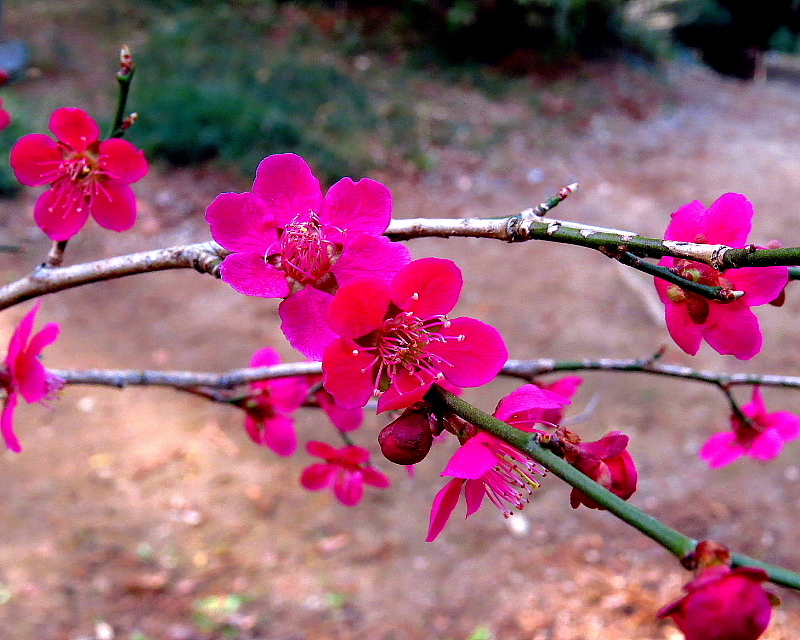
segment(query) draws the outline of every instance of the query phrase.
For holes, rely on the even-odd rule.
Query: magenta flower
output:
[[[711,468],[719,468],[731,463],[745,454],[759,460],[769,460],[779,456],[785,443],[800,436],[800,416],[784,411],[767,413],[759,386],[755,386],[751,402],[741,408],[743,414],[749,418],[749,424],[742,420],[735,414],[731,414],[731,430],[713,435],[705,444],[698,455],[707,462]]]
[[[534,476],[544,475],[544,469],[526,455],[510,445],[484,432],[479,432],[467,440],[455,453],[441,475],[454,477],[438,493],[433,502],[429,529],[426,541],[433,541],[445,527],[463,492],[466,505],[466,518],[476,512],[482,505],[485,496],[507,517],[511,515],[513,509],[521,510],[529,500],[529,495],[540,485]],[[503,399],[495,412],[495,417],[524,431],[536,432],[533,426],[540,422],[538,415],[543,411],[557,411],[570,402],[565,398],[530,384],[522,387]]]
[[[40,362],[39,357],[43,349],[57,339],[60,329],[58,323],[49,323],[40,331],[31,337],[35,319],[41,305],[39,301],[22,320],[11,337],[3,369],[0,373],[0,386],[5,390],[6,396],[0,420],[0,428],[7,447],[14,452],[21,452],[21,447],[13,428],[14,413],[20,393],[27,403],[40,402],[48,398],[63,385],[63,380],[49,373]]]
[[[507,350],[497,329],[477,320],[464,317],[450,320],[447,316],[457,302],[462,286],[461,272],[452,261],[434,258],[413,261],[401,270],[389,284],[375,277],[353,279],[342,285],[330,306],[328,317],[330,326],[339,337],[329,344],[323,355],[324,386],[342,407],[362,407],[374,395],[382,393],[378,405],[378,412],[406,407],[420,400],[434,382],[442,377],[458,387],[480,386],[492,380],[506,362]]]
[[[391,194],[383,184],[366,178],[357,182],[344,178],[332,186],[323,198],[319,183],[303,159],[293,153],[268,156],[258,165],[252,192],[220,194],[209,207],[206,216],[214,239],[232,253],[221,264],[222,279],[244,295],[284,298],[279,309],[284,333],[291,344],[308,358],[319,360],[327,344],[336,337],[327,326],[327,309],[338,286],[356,277],[371,276],[388,281],[411,260],[407,249],[383,236],[391,218]]]
[[[83,227],[90,213],[102,227],[117,231],[127,230],[134,225],[136,217],[136,201],[134,193],[128,185],[141,179],[148,172],[148,164],[141,151],[125,140],[116,138],[100,141],[100,130],[96,122],[83,110],[76,108],[59,108],[51,115],[50,128],[56,137],[57,141],[44,134],[30,134],[21,138],[11,150],[10,162],[17,178],[23,184],[31,186],[52,185],[37,200],[34,210],[34,217],[39,227],[52,239],[57,241],[68,240]]]
[[[542,409],[532,408],[524,409],[524,420],[522,414],[514,416],[508,414],[509,403],[513,400],[516,406],[521,406],[535,402],[528,397],[530,385],[525,385],[503,399],[498,406],[495,416],[519,428],[528,431],[539,431],[533,427],[537,423],[543,423],[557,426],[563,420],[564,412],[564,406],[552,409]],[[554,393],[563,398],[571,400],[583,382],[582,378],[578,376],[568,376],[559,379],[550,384],[543,384],[539,383],[534,386],[540,389]],[[506,416],[500,418],[500,414]]]
[[[769,625],[772,609],[771,594],[764,590],[762,583],[768,580],[766,572],[761,569],[750,567],[740,567],[732,570],[729,566],[717,565],[703,568],[698,577],[684,586],[686,595],[661,609],[657,614],[659,618],[671,617],[684,635],[686,640],[757,640]]]
[[[364,483],[383,489],[391,486],[388,477],[369,465],[370,452],[358,446],[347,446],[337,449],[323,442],[312,441],[307,444],[307,450],[309,454],[323,458],[325,462],[312,464],[303,471],[301,478],[301,485],[308,490],[315,491],[331,486],[337,499],[346,506],[355,506],[363,496],[363,487]]]
[[[670,334],[680,348],[690,355],[696,354],[703,339],[720,354],[731,354],[742,360],[750,359],[761,350],[762,338],[758,320],[749,308],[769,303],[777,298],[788,281],[788,267],[770,267],[731,269],[722,273],[705,264],[688,260],[665,257],[659,264],[670,268],[686,278],[702,284],[747,292],[744,297],[729,303],[712,301],[656,277],[655,284],[660,297],[666,306],[666,322]],[[698,200],[687,204],[674,213],[665,235],[666,240],[728,245],[736,248],[745,246],[751,227],[753,205],[741,194],[725,193],[707,210]]]

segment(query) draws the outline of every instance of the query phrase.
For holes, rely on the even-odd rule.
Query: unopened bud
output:
[[[427,455],[432,445],[433,437],[429,420],[426,414],[419,412],[410,412],[402,415],[383,429],[380,433],[378,439],[383,455],[392,462],[403,465],[411,465],[422,461]]]
[[[126,77],[133,71],[134,65],[133,58],[127,45],[122,45],[120,52],[120,68],[118,72],[118,77]]]
[[[138,119],[138,113],[134,112],[129,115],[121,122],[120,127],[123,130],[128,130],[131,126],[135,124]]]

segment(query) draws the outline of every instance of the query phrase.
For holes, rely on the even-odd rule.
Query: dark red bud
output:
[[[397,464],[410,465],[420,462],[426,457],[432,445],[433,436],[427,415],[415,412],[404,414],[388,425],[380,432],[378,439],[383,455],[389,460]]]

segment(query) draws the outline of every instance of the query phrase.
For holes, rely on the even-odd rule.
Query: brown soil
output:
[[[239,411],[166,390],[70,388],[50,408],[22,407],[17,416],[23,454],[3,453],[0,465],[4,497],[0,504],[0,637],[9,640],[202,640],[222,638],[293,640],[351,639],[674,640],[681,637],[671,624],[653,619],[658,607],[678,596],[688,576],[666,552],[604,512],[568,508],[568,487],[548,478],[523,514],[507,521],[489,506],[465,522],[456,517],[435,543],[424,543],[431,500],[444,481],[438,476],[452,450],[437,448],[411,479],[403,469],[379,462],[395,483],[389,491],[370,491],[358,508],[344,508],[328,493],[307,493],[297,481],[308,455],[283,460],[247,440]],[[800,181],[800,88],[769,81],[751,84],[723,81],[697,69],[674,71],[668,89],[616,67],[597,69],[608,89],[596,109],[545,93],[545,112],[533,113],[522,98],[496,104],[469,90],[437,87],[426,99],[434,106],[492,122],[510,119],[515,127],[505,142],[480,154],[455,148],[435,149],[440,168],[420,177],[404,172],[376,176],[393,189],[397,217],[507,216],[540,201],[577,178],[582,188],[555,212],[567,219],[660,235],[675,208],[696,197],[708,204],[726,190],[744,192],[757,207],[755,242],[777,238],[796,246]],[[541,243],[511,246],[480,240],[416,240],[410,245],[415,257],[434,255],[455,259],[465,272],[466,287],[458,311],[490,322],[503,332],[513,358],[641,357],[667,343],[666,360],[708,369],[799,374],[798,298],[790,287],[786,306],[760,310],[766,349],[753,362],[741,363],[706,349],[692,359],[670,344],[650,282],[587,250]],[[614,428],[629,432],[642,483],[631,501],[690,536],[712,538],[767,561],[800,568],[796,511],[800,505],[800,444],[794,443],[769,465],[745,461],[711,472],[695,455],[705,438],[728,425],[725,400],[713,387],[641,375],[588,373],[574,413],[599,393],[598,409],[577,428],[590,440]],[[189,270],[132,277],[50,296],[40,318],[62,323],[63,336],[45,355],[51,367],[161,368],[219,371],[244,365],[256,349],[270,344],[297,360],[279,333],[275,301],[241,297],[224,284]],[[141,217],[134,230],[118,236],[90,224],[67,249],[68,263],[209,238],[203,210],[219,192],[247,186],[210,170],[155,170],[137,186]],[[30,214],[38,189],[12,202],[0,202],[1,240],[23,245],[23,251],[0,260],[3,282],[25,274],[49,249]],[[31,99],[51,100],[57,90],[66,104],[103,105],[92,84],[99,45],[92,42],[69,73],[45,75],[17,89]],[[46,10],[59,3],[12,4],[8,28],[37,42],[60,25],[60,38],[79,44],[92,40],[82,27]],[[794,593],[775,588],[782,598],[766,640],[794,640],[800,627],[800,601]],[[318,413],[303,409],[297,416],[302,438],[336,440]],[[465,396],[488,410],[516,384],[501,380]],[[776,409],[800,412],[800,397],[793,391],[766,391],[767,402]],[[376,451],[375,435],[385,419],[372,416],[355,437]],[[2,313],[0,345],[30,305]]]

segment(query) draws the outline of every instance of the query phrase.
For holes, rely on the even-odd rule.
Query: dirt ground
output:
[[[658,607],[676,597],[688,576],[667,553],[606,513],[568,507],[568,487],[549,478],[523,513],[507,521],[489,506],[465,522],[456,517],[435,543],[424,543],[432,498],[444,482],[438,475],[452,450],[443,445],[410,478],[404,469],[378,462],[394,483],[390,491],[369,491],[358,508],[343,508],[328,492],[307,493],[297,479],[309,456],[281,459],[247,440],[239,411],[166,390],[71,387],[49,408],[22,406],[17,415],[23,454],[0,454],[0,636],[5,640],[310,640],[363,638],[381,640],[679,640],[673,625],[653,619]],[[755,242],[778,238],[795,247],[800,193],[800,86],[767,80],[749,84],[721,80],[700,69],[675,69],[661,90],[613,66],[603,70],[615,99],[573,121],[561,98],[547,94],[553,117],[536,116],[523,101],[492,102],[471,90],[436,87],[428,101],[438,109],[459,110],[482,122],[512,121],[516,127],[503,144],[481,153],[456,148],[436,149],[439,167],[422,177],[402,170],[377,176],[393,190],[396,217],[505,216],[537,203],[575,179],[582,187],[553,213],[560,218],[660,235],[674,209],[695,197],[708,204],[725,191],[744,192],[756,206]],[[785,307],[758,310],[766,336],[763,354],[745,364],[704,349],[692,359],[670,344],[651,283],[586,250],[542,243],[511,246],[488,240],[416,240],[409,244],[415,257],[434,255],[455,259],[465,272],[466,288],[457,312],[490,322],[504,334],[513,358],[642,357],[667,344],[666,361],[719,370],[800,374],[799,296],[791,286]],[[697,384],[636,374],[589,373],[572,412],[577,413],[598,393],[597,410],[577,428],[590,440],[616,428],[629,433],[642,482],[632,502],[694,538],[711,537],[766,561],[800,569],[796,514],[800,505],[800,443],[791,443],[780,458],[765,465],[746,460],[712,472],[695,455],[706,437],[727,427],[726,403],[717,390]],[[220,371],[245,365],[254,350],[272,344],[288,359],[299,359],[280,336],[275,301],[241,297],[224,284],[189,270],[126,278],[47,297],[40,320],[61,322],[62,338],[46,352],[46,364],[60,368],[157,368]],[[156,167],[136,188],[141,216],[134,230],[119,236],[90,225],[68,246],[67,263],[208,239],[202,213],[215,194],[248,186],[209,169],[175,171]],[[0,201],[0,241],[23,245],[19,254],[0,256],[1,281],[16,279],[44,257],[49,245],[30,217],[36,188],[14,201]],[[45,76],[18,87],[22,96],[52,101],[54,90],[68,102],[96,107],[103,99],[91,94],[91,48],[71,75]],[[795,640],[800,626],[800,598],[775,587],[782,599],[765,640]],[[47,28],[33,29],[29,20],[45,3],[13,4],[8,29],[35,41]],[[297,414],[302,439],[335,439],[324,419],[310,408]],[[500,380],[465,396],[488,410],[516,384]],[[800,393],[766,390],[770,408],[800,412]],[[375,437],[384,420],[371,416],[355,438],[376,452]],[[25,304],[0,315],[0,344],[30,306]],[[64,37],[87,38],[75,25]]]

